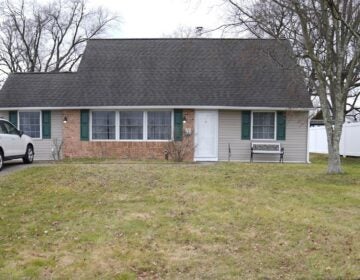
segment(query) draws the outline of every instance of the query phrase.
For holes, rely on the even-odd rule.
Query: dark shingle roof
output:
[[[286,41],[234,39],[121,39],[113,40],[90,40],[88,44],[77,73],[11,74],[0,93],[0,108],[11,107],[55,107],[118,106],[228,106],[251,107],[308,108],[312,106],[304,84],[303,77],[290,56],[291,52],[290,46]]]

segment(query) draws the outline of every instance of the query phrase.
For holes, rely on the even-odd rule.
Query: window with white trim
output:
[[[124,111],[91,111],[91,140],[112,140],[133,141],[144,140],[142,141],[152,140],[159,141],[172,139],[173,121],[173,111]]]
[[[19,129],[24,132],[24,134],[28,135],[33,138],[41,138],[41,113],[39,112],[19,112]]]
[[[170,140],[172,135],[171,131],[172,127],[171,122],[172,124],[172,112],[170,111],[151,111],[147,112],[147,139],[150,140]]]
[[[122,111],[118,114],[120,114],[120,139],[123,140],[142,140],[143,138],[143,130],[144,116],[144,112],[140,111]]]
[[[252,139],[262,139],[266,140],[267,139],[271,140],[275,139],[275,112],[253,112],[252,125]]]
[[[97,140],[107,140],[116,139],[116,127],[115,123],[116,119],[116,113],[113,111],[93,111],[92,114],[92,139]]]

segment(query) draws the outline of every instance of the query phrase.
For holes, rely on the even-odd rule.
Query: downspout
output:
[[[310,110],[308,113],[308,118],[307,133],[307,162],[308,164],[311,163],[310,160],[309,150],[310,140],[310,125],[311,119],[315,116],[313,115],[310,119],[311,113],[310,115]]]

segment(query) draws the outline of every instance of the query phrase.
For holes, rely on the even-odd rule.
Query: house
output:
[[[356,123],[360,122],[360,113],[357,109],[353,109],[345,115],[345,119],[344,123]],[[320,108],[316,113],[311,119],[310,124],[311,127],[316,126],[323,126],[325,125],[323,117],[322,111]]]
[[[285,162],[308,162],[308,144],[309,110],[313,107],[305,87],[302,74],[296,66],[289,43],[284,40],[234,39],[96,39],[89,40],[77,73],[11,73],[0,92],[0,116],[7,118],[35,140],[36,159],[51,159],[54,140],[63,142],[62,155],[67,158],[90,157],[111,157],[131,159],[164,159],[164,151],[169,140],[189,141],[194,148],[188,159],[198,161],[249,161],[251,142],[280,143],[285,150]],[[258,155],[257,159],[267,161],[278,160],[277,155]]]

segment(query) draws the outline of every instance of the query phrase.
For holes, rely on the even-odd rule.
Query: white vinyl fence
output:
[[[344,156],[360,156],[360,122],[356,123],[344,123],[340,144],[340,154]],[[309,151],[312,153],[322,153],[327,154],[328,152],[327,140],[326,131],[324,126],[319,126],[317,127],[310,127],[309,142]]]
[[[314,127],[310,127],[309,136],[309,149],[310,153],[321,153],[326,154],[328,153],[328,149],[326,131],[324,126],[316,126]]]

